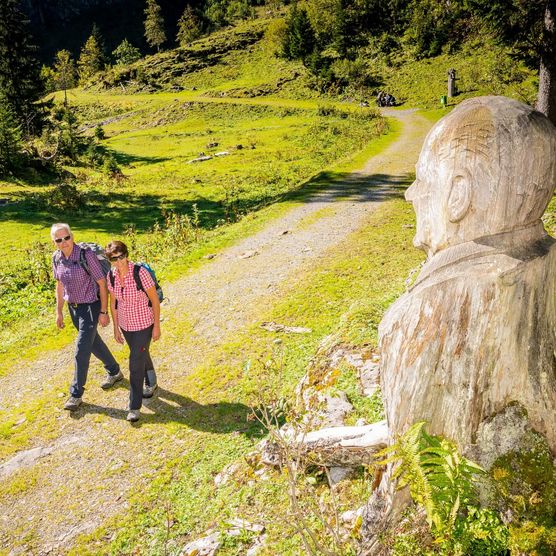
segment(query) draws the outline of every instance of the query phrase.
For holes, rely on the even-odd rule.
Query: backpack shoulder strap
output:
[[[112,289],[114,289],[115,283],[114,269],[111,269],[108,274],[110,282]]]
[[[142,267],[138,264],[134,264],[133,273],[134,279],[138,290],[140,290],[146,293],[140,278],[140,269]]]
[[[86,259],[86,255],[85,248],[79,246],[80,251],[79,254],[79,264],[88,275],[91,276],[91,274],[88,263]]]
[[[141,266],[140,264],[134,264],[133,273],[134,279],[138,290],[143,291],[148,300],[148,306],[152,308],[152,304],[144,287],[143,286],[140,276],[140,272]]]

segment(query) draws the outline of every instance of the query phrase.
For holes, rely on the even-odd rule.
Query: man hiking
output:
[[[73,324],[78,331],[75,352],[75,369],[74,378],[70,388],[70,396],[64,406],[66,410],[73,411],[81,405],[91,354],[95,355],[104,365],[107,374],[101,386],[105,390],[123,378],[119,365],[97,331],[97,324],[106,327],[109,323],[106,276],[96,255],[91,249],[84,248],[74,242],[73,235],[68,224],[56,223],[51,228],[51,237],[57,250],[53,256],[53,275],[56,281],[56,324],[59,329],[64,328],[63,306],[66,301]]]

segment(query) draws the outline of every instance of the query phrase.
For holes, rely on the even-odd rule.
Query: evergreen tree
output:
[[[147,0],[147,6],[145,10],[145,37],[148,44],[152,47],[156,47],[158,52],[160,51],[160,47],[166,40],[166,36],[164,28],[164,21],[162,15],[160,6],[156,2],[155,0]]]
[[[248,0],[229,0],[226,10],[226,16],[228,21],[233,22],[238,20],[247,19],[254,16],[254,10],[250,4]]]
[[[93,26],[90,35],[94,37],[100,51],[100,60],[102,68],[109,64],[109,59],[107,55],[107,51],[105,42],[103,37],[97,24],[93,22]]]
[[[228,24],[227,15],[227,8],[225,0],[206,0],[204,12],[204,16],[210,25],[211,29],[217,29],[224,26]]]
[[[185,8],[183,13],[178,22],[178,26],[177,39],[180,46],[183,47],[188,45],[202,36],[201,21],[191,6],[187,5]]]
[[[117,64],[122,65],[127,65],[133,63],[141,58],[141,54],[138,48],[135,47],[125,38],[120,44],[112,53],[113,56]]]
[[[294,5],[286,25],[286,30],[283,47],[283,54],[288,59],[299,59],[305,62],[313,52],[316,46],[315,35],[306,11],[304,8],[298,8]]]
[[[17,165],[18,159],[20,155],[21,139],[20,127],[19,127],[11,104],[7,99],[5,95],[0,95],[0,175],[4,174],[14,169]]]
[[[70,52],[66,50],[57,51],[53,69],[53,81],[57,90],[64,90],[64,104],[67,104],[67,89],[73,88],[76,84],[76,70],[75,63],[71,56]]]
[[[82,48],[78,62],[79,80],[82,85],[96,73],[103,69],[103,54],[97,40],[92,33]]]
[[[28,137],[40,129],[42,122],[43,105],[37,103],[43,93],[44,88],[40,73],[40,66],[35,56],[36,49],[32,45],[27,23],[22,13],[18,8],[19,0],[0,0],[0,93],[21,130]]]

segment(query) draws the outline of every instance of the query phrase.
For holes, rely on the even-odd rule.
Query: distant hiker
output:
[[[66,301],[73,324],[78,331],[75,352],[75,369],[74,378],[70,388],[70,396],[63,408],[72,411],[78,408],[81,403],[88,372],[91,354],[95,355],[104,365],[107,374],[101,385],[102,389],[107,389],[123,378],[119,365],[97,331],[98,322],[103,328],[109,324],[107,287],[105,275],[98,258],[91,249],[81,247],[74,243],[73,235],[68,224],[56,223],[51,228],[51,237],[57,249],[52,257],[53,275],[56,281],[56,324],[59,329],[64,328],[63,306]]]
[[[377,96],[376,102],[379,107],[384,107],[395,106],[396,100],[394,96],[390,94],[383,91],[380,91]]]
[[[157,378],[149,351],[151,340],[156,341],[160,338],[160,302],[155,283],[149,271],[145,268],[128,260],[128,248],[122,241],[111,241],[106,248],[106,254],[113,267],[108,276],[108,287],[110,294],[110,308],[113,322],[115,339],[119,343],[126,341],[130,349],[129,365],[130,373],[130,399],[127,420],[133,422],[139,420],[142,398],[151,398],[157,387]]]

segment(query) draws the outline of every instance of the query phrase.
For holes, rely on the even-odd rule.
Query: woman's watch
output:
[[[108,311],[100,311],[100,314],[103,314],[108,315]]]

